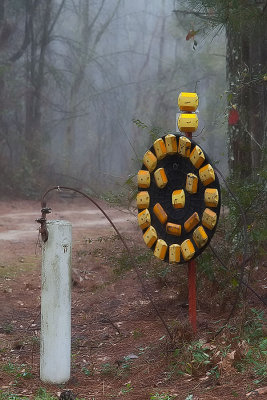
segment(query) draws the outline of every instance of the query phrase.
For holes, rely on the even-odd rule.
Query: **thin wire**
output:
[[[99,209],[109,222],[112,226],[115,231],[122,242],[130,257],[134,270],[141,285],[143,289],[155,311],[165,328],[169,336],[171,341],[173,341],[173,337],[165,321],[161,315],[151,295],[147,289],[143,281],[140,273],[138,269],[135,265],[135,261],[130,249],[126,242],[113,222],[103,209],[96,201],[89,196],[83,192],[77,189],[71,187],[63,186],[55,186],[50,188],[46,191],[42,197],[42,207],[46,206],[45,198],[50,192],[55,190],[59,191],[64,190],[68,190],[76,192],[80,194],[86,198],[90,201]]]

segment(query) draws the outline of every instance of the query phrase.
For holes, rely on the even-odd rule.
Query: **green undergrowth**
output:
[[[35,400],[58,400],[58,396],[54,396],[48,393],[45,388],[40,387],[37,391],[36,394],[31,396],[32,399]],[[9,392],[1,391],[0,389],[0,400],[29,400],[29,395],[25,396],[13,393],[14,392]],[[85,399],[80,399],[76,397],[76,400],[83,400]]]
[[[206,376],[207,379],[212,379],[214,382],[219,380],[222,374],[226,372],[237,373],[249,373],[252,379],[253,385],[261,385],[267,383],[267,337],[265,329],[267,322],[262,311],[253,308],[248,311],[245,321],[236,320],[234,324],[230,324],[225,327],[223,334],[219,337],[209,341],[201,340],[186,341],[182,338],[177,344],[176,348],[173,352],[170,361],[168,370],[166,373],[166,379],[173,379],[186,374],[195,377]]]
[[[37,267],[38,261],[37,257],[27,257],[26,259],[22,259],[11,264],[0,265],[0,279],[11,278],[22,275],[22,274],[29,273],[33,272]]]

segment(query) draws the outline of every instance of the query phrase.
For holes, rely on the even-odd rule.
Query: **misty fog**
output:
[[[42,157],[48,177],[47,183],[52,184],[72,183],[76,186],[86,185],[93,190],[99,192],[120,188],[130,176],[134,175],[140,167],[143,153],[154,143],[147,130],[137,126],[132,120],[138,120],[151,128],[159,128],[160,133],[176,130],[177,96],[182,91],[196,91],[199,96],[199,128],[194,136],[211,158],[218,161],[223,172],[227,171],[225,95],[225,31],[210,31],[194,40],[186,40],[187,33],[194,28],[194,17],[187,17],[172,12],[178,3],[172,0],[64,0],[56,0],[51,3],[52,10],[51,15],[57,17],[56,22],[49,32],[51,37],[47,47],[41,98],[41,112],[40,123],[41,149],[35,149],[36,157]],[[25,54],[17,65],[17,78],[20,74],[29,55]],[[18,10],[10,18],[15,18],[22,33],[23,23]],[[14,168],[18,165],[19,156],[14,149],[11,162]],[[17,104],[17,115],[23,120],[24,105]],[[16,50],[21,40],[18,32],[17,43],[11,43]],[[15,136],[11,145],[18,148],[15,144],[19,137]],[[6,146],[5,150],[7,159],[9,151]],[[41,58],[41,52],[35,51]]]

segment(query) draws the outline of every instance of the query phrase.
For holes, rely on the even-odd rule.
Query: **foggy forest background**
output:
[[[236,1],[234,7],[229,1],[117,0],[1,0],[0,6],[0,166],[2,173],[0,189],[2,195],[12,193],[34,197],[49,185],[70,185],[84,188],[96,194],[112,190],[121,190],[140,167],[143,154],[153,143],[151,132],[160,136],[169,131],[175,132],[178,93],[196,91],[199,97],[199,128],[194,137],[224,174],[240,171],[240,175],[248,175],[263,167],[266,130],[266,42],[266,8],[263,1],[251,2]],[[240,17],[235,21],[236,11]]]

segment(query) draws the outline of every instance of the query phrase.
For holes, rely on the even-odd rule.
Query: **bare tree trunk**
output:
[[[243,178],[256,175],[258,169],[263,166],[262,162],[263,146],[266,135],[266,125],[267,89],[263,78],[264,72],[267,62],[267,44],[266,19],[263,15],[259,20],[257,25],[248,27],[248,24],[240,22],[240,29],[235,29],[227,26],[227,75],[230,95],[229,100],[230,106],[235,105],[239,114],[239,119],[238,123],[229,126],[228,130],[229,138],[229,164],[230,170],[236,175]]]

